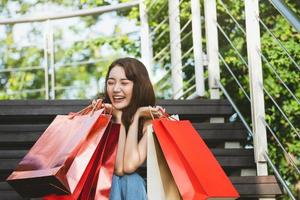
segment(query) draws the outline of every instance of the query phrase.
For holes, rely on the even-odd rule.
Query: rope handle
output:
[[[75,112],[70,112],[69,115],[69,119],[73,119],[76,116],[80,116],[85,115],[89,113],[91,113],[90,116],[92,116],[95,111],[102,107],[103,101],[102,99],[96,99],[98,100],[93,100],[91,104],[79,111],[74,113]],[[105,113],[105,109],[104,107],[104,111]]]
[[[159,110],[161,113],[159,117],[158,118],[158,119],[165,118],[171,120],[171,119],[176,121],[180,121],[179,120],[171,116],[161,108],[159,108]],[[155,118],[151,110],[151,106],[148,106],[149,112],[151,116],[152,120],[156,119]]]

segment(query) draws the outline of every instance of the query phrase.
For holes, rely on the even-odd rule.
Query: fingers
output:
[[[160,106],[155,106],[155,108],[159,111],[161,115],[165,115],[164,114],[166,111],[166,109]]]
[[[165,108],[164,108],[160,106],[156,106],[152,107],[150,106],[152,114],[157,117],[163,116],[166,111]]]

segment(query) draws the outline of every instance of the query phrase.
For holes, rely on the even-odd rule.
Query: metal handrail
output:
[[[180,42],[182,42],[188,38],[188,35],[189,37],[192,33],[192,30],[191,30],[182,38],[181,38]],[[166,51],[167,48],[170,47],[171,42],[169,43],[168,44],[163,50],[158,53],[161,53],[162,51]],[[165,54],[161,59],[159,59],[158,63],[159,63],[169,54]],[[157,55],[152,59],[154,60],[159,56]]]
[[[289,153],[287,152],[283,146],[283,145],[278,138],[272,129],[269,125],[265,120],[264,118],[260,117],[260,118],[264,125],[268,128],[270,132],[273,136],[276,141],[282,150],[284,151],[285,155],[287,155],[287,156],[289,160],[292,164],[294,168],[295,168],[299,175],[300,175],[300,171],[299,169],[292,158],[291,157]]]
[[[269,0],[274,7],[280,12],[282,16],[284,16],[291,25],[299,32],[300,32],[300,20],[294,12],[281,0]]]
[[[166,5],[167,5],[168,1],[165,1],[164,3],[158,11],[154,14],[153,18],[155,19],[157,17],[158,13],[159,13],[163,10]]]
[[[280,46],[284,51],[289,58],[294,64],[299,71],[300,71],[300,67],[292,57],[286,48],[279,40],[270,30],[262,20],[258,17],[257,18],[263,26],[267,31]]]
[[[76,86],[72,85],[74,86],[63,86],[55,87],[55,91],[64,90],[78,89],[82,89],[83,90],[87,88],[88,87],[82,86]]]
[[[24,43],[22,46],[18,46],[15,44],[11,44],[9,45],[9,49],[7,50],[10,50],[14,48],[20,48],[17,50],[27,48],[34,47],[38,49],[43,49],[38,47],[41,47],[37,45],[39,45],[39,44],[27,42],[28,43]]]
[[[158,57],[170,47],[171,43],[175,42],[174,41],[170,41],[163,49],[154,56],[153,60],[154,60]],[[192,30],[191,30],[182,38],[181,38],[180,42],[183,42],[191,33],[192,35]],[[162,61],[164,57],[163,57],[159,60],[160,63],[161,59]],[[184,29],[181,29],[180,33],[182,33],[182,30]],[[188,22],[186,24],[190,22],[188,20]]]
[[[148,8],[149,11],[154,5],[155,5],[158,0],[153,0],[155,1],[152,1]]]
[[[44,67],[36,66],[31,66],[33,67],[20,68],[16,68],[2,69],[1,68],[0,73],[4,73],[15,72],[24,71],[28,71],[35,70],[44,69]]]
[[[258,50],[260,52],[258,52],[264,60],[272,70],[275,74],[276,76],[284,86],[289,92],[292,96],[297,102],[299,105],[300,103],[300,101],[299,100],[289,88],[284,82],[278,74],[274,69],[270,63],[262,53]],[[242,60],[247,67],[248,67],[248,65],[247,63],[238,51],[236,47],[234,46],[229,38],[225,32],[218,23],[217,25],[219,29],[222,33],[226,39],[234,49],[238,55]],[[234,20],[237,24],[241,31],[245,34],[245,33],[244,29],[240,26],[236,20]],[[231,14],[230,16],[234,19],[235,19]],[[228,13],[231,13],[228,11],[227,9]]]
[[[176,98],[179,99],[180,99],[185,95],[192,90],[196,88],[196,84],[194,84],[194,85],[190,87],[190,88],[183,92],[184,93],[180,96]],[[175,94],[172,96],[175,97]]]
[[[58,46],[58,43],[61,47],[62,46],[66,44],[68,44],[72,45],[78,43],[82,43],[87,42],[87,40],[83,40],[79,39],[81,40],[55,40],[55,44],[53,45]],[[120,34],[114,34],[115,37],[129,36],[132,35],[139,33],[141,31],[129,31],[131,32],[127,32]],[[92,40],[100,38],[101,37],[89,37],[90,40]],[[105,38],[105,37],[106,36],[102,37]]]
[[[110,5],[104,6],[88,9],[81,10],[68,12],[69,13],[62,13],[50,15],[41,16],[37,17],[26,17],[24,16],[20,18],[14,18],[4,19],[0,20],[0,25],[14,24],[18,23],[39,22],[43,21],[52,20],[62,19],[76,17],[85,16],[89,15],[100,14],[113,11],[117,9],[124,9],[139,5],[140,1],[136,0],[132,0],[134,1],[123,3],[122,3],[115,5]]]
[[[261,19],[257,16],[257,18],[267,31],[275,40],[280,46],[284,51],[286,54],[295,65],[296,66],[299,71],[300,69],[300,67],[299,66],[292,57],[285,47],[278,39],[270,30]],[[221,3],[227,14],[228,14],[238,27],[243,33],[245,36],[246,34],[246,32],[245,31],[238,22],[233,16],[222,0],[219,0]]]
[[[167,17],[159,23],[155,28],[155,29],[152,30],[150,34],[150,37],[153,36],[156,31],[169,19]]]
[[[161,37],[168,31],[169,31],[169,27],[168,27],[163,31],[154,39],[159,40],[160,40]]]
[[[226,67],[230,73],[237,83],[238,85],[241,89],[247,98],[250,103],[250,98],[244,89],[241,84],[238,80],[237,78],[228,65],[221,54],[219,53],[218,52],[219,56],[219,57]]]
[[[195,75],[192,76],[194,77],[191,77],[186,83],[185,81],[185,85],[186,85],[195,80]],[[178,91],[173,92],[173,93],[174,98],[180,91],[181,93],[181,90],[184,90],[184,87],[177,90]],[[180,97],[184,96],[184,95],[183,93]],[[186,89],[190,91],[190,88]]]
[[[188,26],[192,21],[192,17],[190,17],[190,18],[181,29],[180,33],[182,33]]]
[[[157,82],[153,84],[156,85],[170,73],[171,73],[171,69],[172,68],[168,69],[166,73],[157,81],[155,81]],[[190,63],[186,62],[182,67],[181,70],[182,68],[182,70],[186,68]],[[161,88],[161,86],[157,87],[160,88]]]
[[[241,59],[246,66],[248,67],[248,64],[243,57],[239,52],[236,47],[235,47],[231,41],[228,36],[220,25],[217,23],[217,25],[218,29],[219,29],[226,39],[234,49],[235,51]]]
[[[172,43],[175,41],[170,41],[163,49],[154,56],[152,60],[154,60],[152,61],[156,60],[157,57],[159,57],[159,55],[166,51],[171,44]],[[180,30],[180,33],[182,33],[186,28],[192,20],[192,18],[190,18],[184,25]],[[192,31],[189,32],[180,40],[181,42],[185,40],[187,36],[188,35],[192,33]],[[168,18],[167,16],[159,25],[163,24],[161,23],[167,20]],[[182,0],[180,0],[179,3],[179,5],[184,1]],[[159,60],[159,62],[165,58],[165,56],[163,56],[162,59]],[[163,34],[160,34],[160,38],[162,35]],[[149,35],[153,35],[152,33]],[[172,10],[171,12],[173,12]],[[165,30],[164,32],[166,32]]]
[[[56,64],[56,67],[60,68],[59,67],[75,66],[89,64],[95,64],[99,62],[109,60],[109,58],[101,58],[103,59],[90,60],[78,62],[74,62],[62,64]]]
[[[265,88],[263,85],[260,85],[261,87],[269,97],[277,108],[281,113],[287,121],[294,131],[298,136],[300,139],[300,135],[299,133],[292,123],[290,121],[286,115],[282,110],[280,107],[273,98],[270,94]]]
[[[219,0],[221,3],[223,7],[227,13],[235,23],[240,29],[244,34],[245,36],[246,34],[245,30],[244,30],[233,16],[222,0]]]
[[[248,131],[248,132],[253,138],[253,133],[250,128],[243,116],[240,112],[239,110],[224,87],[219,80],[216,79],[215,81],[216,81],[218,85],[221,89],[226,97],[229,101],[232,106],[240,118],[242,122],[245,126]],[[291,199],[296,200],[296,199],[293,195],[291,191],[285,181],[280,174],[278,170],[274,164],[272,162],[267,152],[264,152],[263,155],[275,173],[278,179],[281,183]]]
[[[247,130],[251,137],[253,137],[253,134],[248,124],[239,110],[232,99],[231,98],[226,90],[219,80],[216,79],[215,81],[216,81],[218,85],[221,89],[226,97],[229,101],[232,106],[240,118],[242,122],[245,126]]]
[[[41,89],[32,89],[26,90],[12,91],[7,91],[8,96],[9,95],[12,95],[26,93],[32,93],[43,92],[47,89],[43,88],[39,88]]]
[[[274,164],[272,162],[268,154],[265,152],[264,156],[267,161],[273,170],[275,174],[283,186],[284,188],[287,192],[289,196],[292,200],[296,200],[296,199],[293,195],[291,191],[285,181],[280,174],[278,170]]]
[[[191,48],[182,55],[181,59],[185,58],[188,54],[189,56],[189,53],[194,49],[193,45]],[[180,62],[178,62],[173,66],[177,66]],[[162,60],[165,56],[163,58],[159,60],[160,63]],[[182,70],[185,68],[181,67],[181,71]],[[170,69],[169,69],[170,71],[172,70]],[[168,73],[164,74],[167,75],[167,74]],[[186,67],[185,64],[184,66]]]
[[[276,71],[269,61],[266,58],[261,52],[261,51],[257,49],[258,52],[266,63],[267,63],[267,65],[272,71],[284,86],[289,92],[298,104],[300,105],[300,101],[299,100],[290,89],[285,83],[280,76]]]
[[[268,128],[279,145],[280,147],[288,157],[291,162],[293,166],[300,175],[300,171],[299,169],[296,165],[293,160],[288,153],[284,148],[282,144],[277,137],[271,128],[266,122],[265,120],[261,118],[261,120],[263,120],[264,125]],[[219,57],[220,57],[222,61],[230,72],[232,76],[233,76],[237,83],[243,91],[244,93],[247,97],[250,102],[250,99],[246,93],[243,89],[243,88],[240,83],[236,78],[235,76],[228,65],[227,64],[221,54],[219,52]],[[241,115],[240,113],[239,115]]]

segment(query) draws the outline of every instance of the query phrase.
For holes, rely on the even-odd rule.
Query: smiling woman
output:
[[[105,106],[113,109],[113,118],[116,123],[120,123],[121,125],[117,154],[111,190],[110,199],[113,200],[124,200],[128,199],[143,200],[147,198],[144,180],[135,171],[143,164],[146,159],[147,151],[147,145],[146,126],[151,123],[151,118],[149,108],[154,115],[159,115],[160,107],[153,107],[155,104],[155,94],[146,68],[139,60],[132,58],[122,58],[113,62],[109,67],[106,78],[105,91]]]

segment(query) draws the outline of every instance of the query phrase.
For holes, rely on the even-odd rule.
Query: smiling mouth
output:
[[[126,97],[113,97],[113,101],[116,103],[122,102],[125,98]]]

